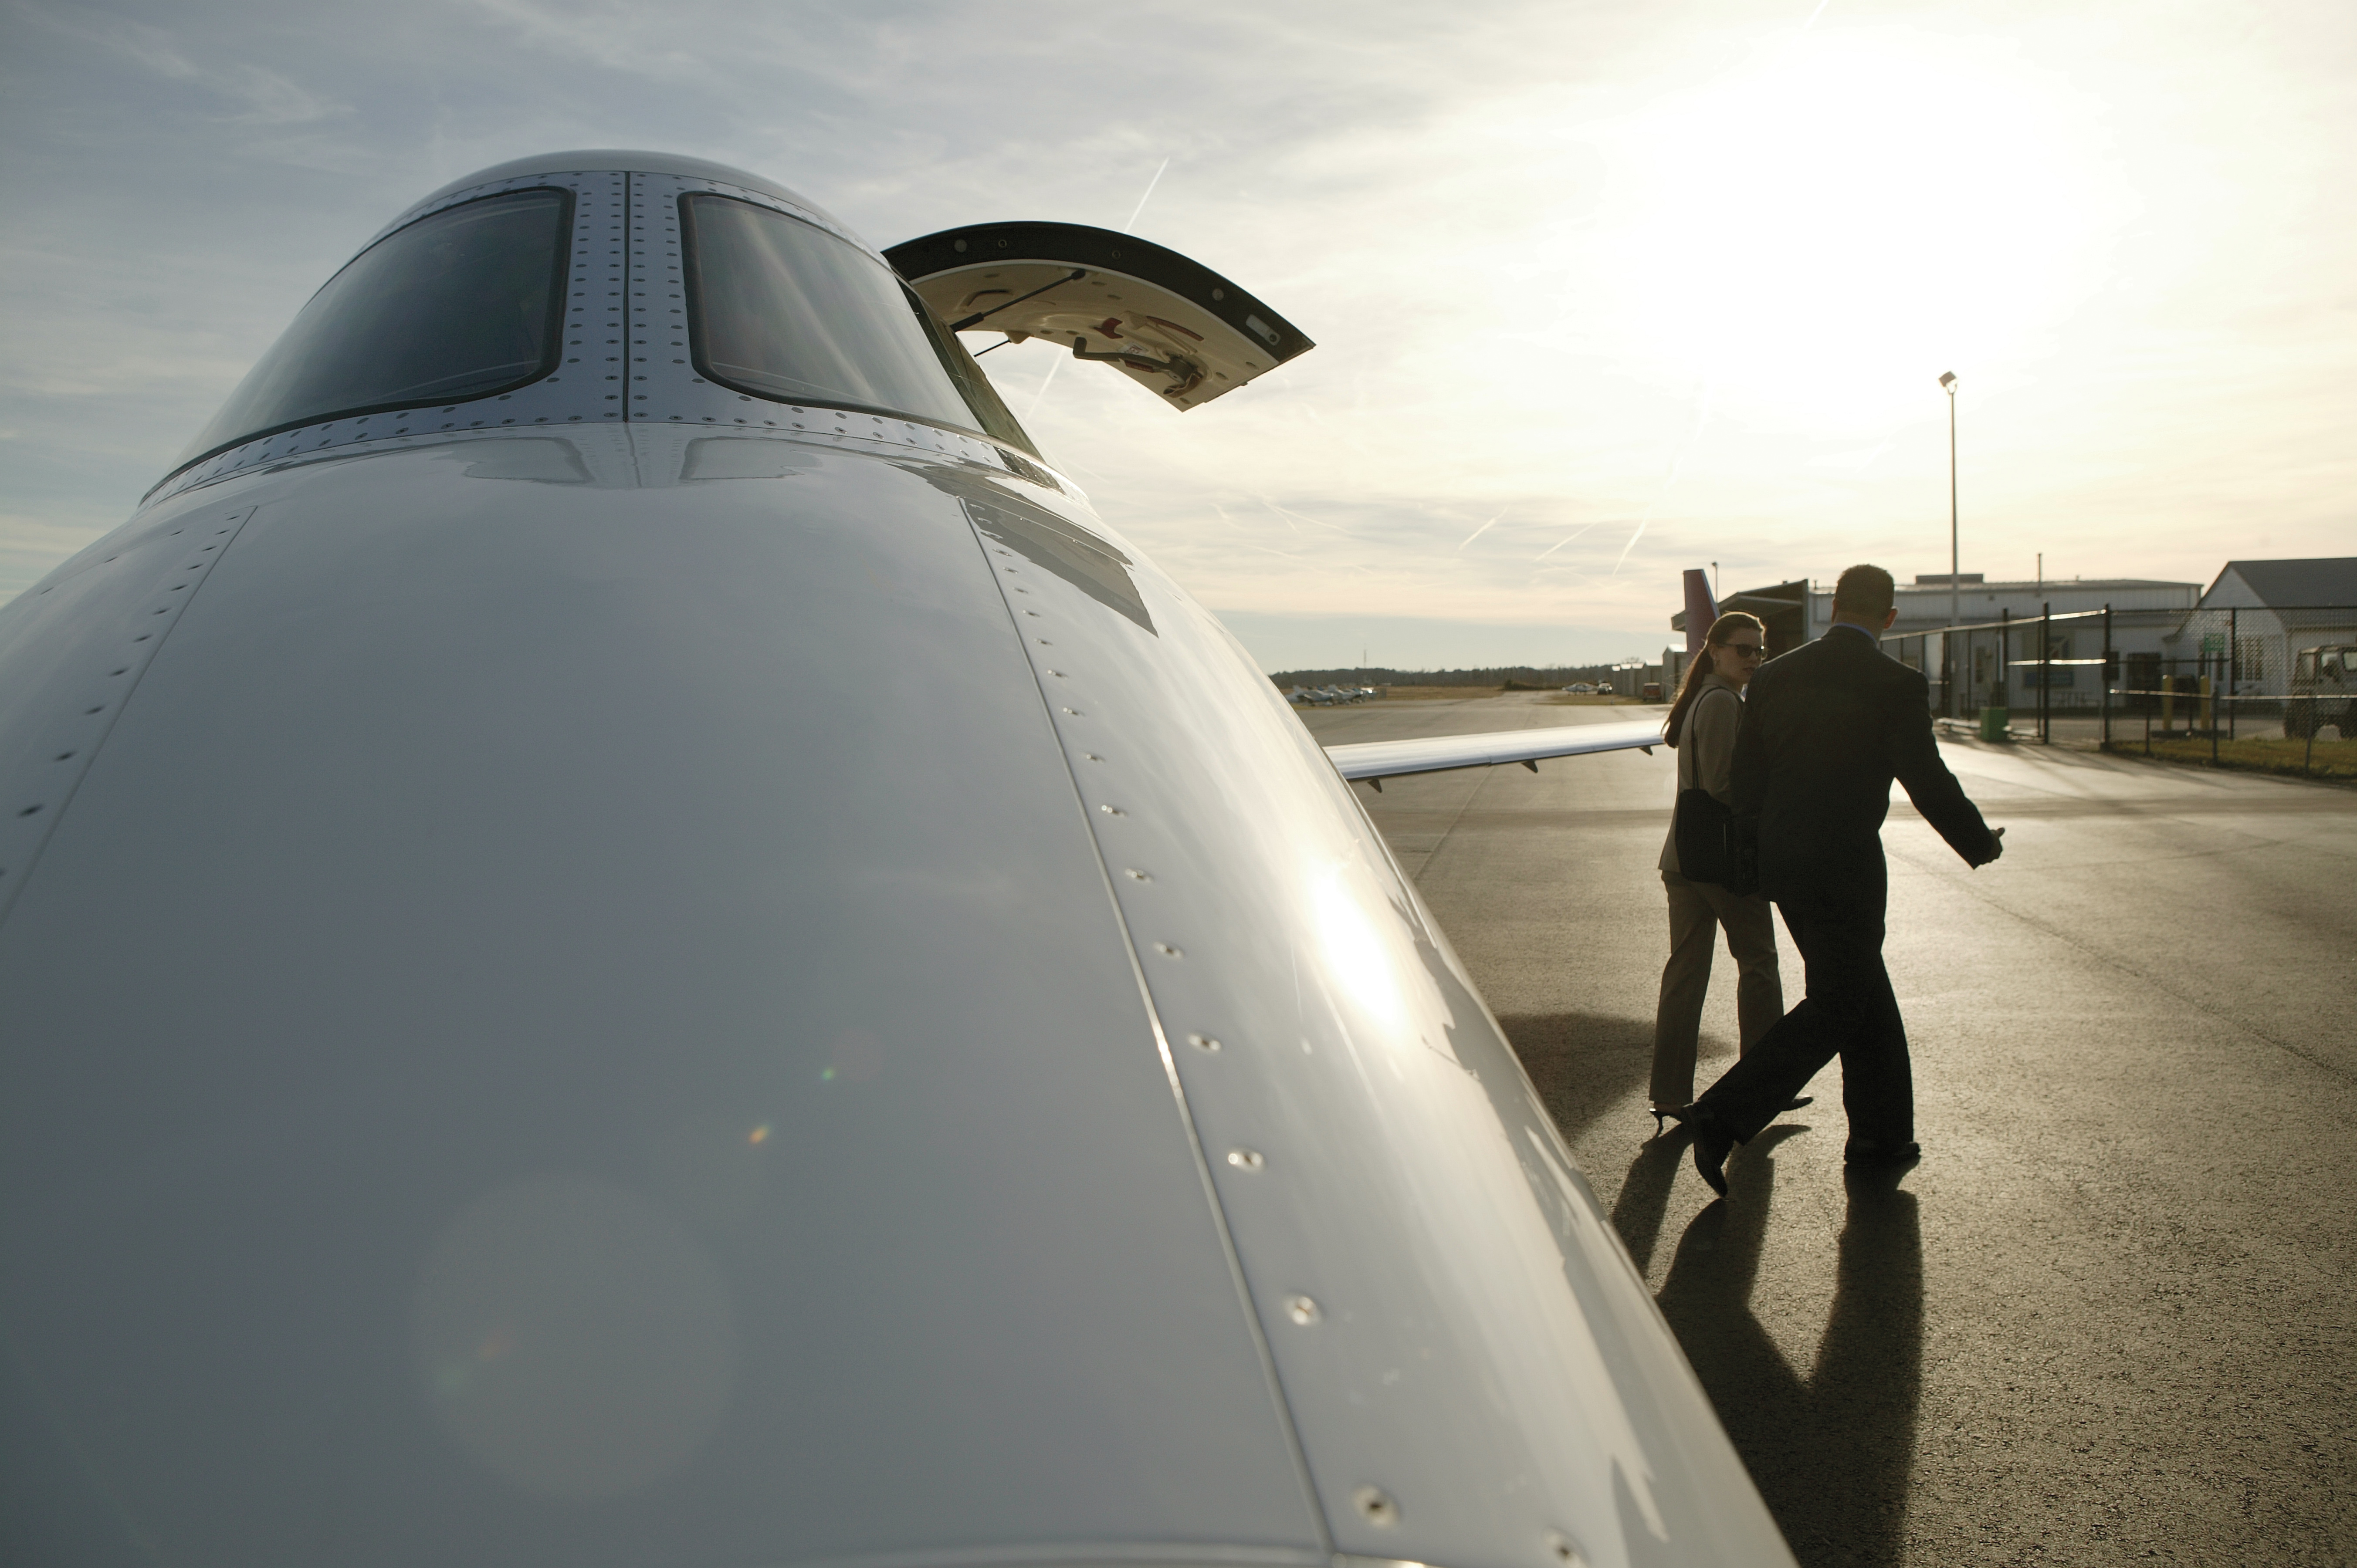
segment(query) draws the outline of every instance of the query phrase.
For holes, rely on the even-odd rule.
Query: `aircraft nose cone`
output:
[[[574,1562],[848,1555],[963,1541],[1242,1540],[1316,1547],[1318,1533],[1042,696],[987,557],[958,501],[901,466],[778,442],[768,471],[672,456],[667,482],[642,489],[620,430],[395,453],[249,481],[253,513],[141,682],[0,935],[0,1218],[16,1239],[0,1309],[62,1400],[81,1452],[159,1539],[222,1558],[266,1555],[290,1497],[334,1498],[345,1529],[409,1560],[464,1560],[463,1542],[544,1530],[551,1504],[607,1509]],[[48,598],[101,645],[130,639],[178,557],[158,544],[76,577]],[[168,510],[142,536],[179,549]]]

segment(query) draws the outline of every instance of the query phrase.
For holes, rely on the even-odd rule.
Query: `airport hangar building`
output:
[[[2035,706],[2041,672],[2035,665],[2038,639],[2024,623],[2110,608],[2110,646],[2122,656],[2118,684],[2139,692],[2158,688],[2161,674],[2211,673],[2222,691],[2230,655],[2235,691],[2246,695],[2283,693],[2298,650],[2319,643],[2357,641],[2357,556],[2227,563],[2210,585],[2122,577],[1987,581],[1982,574],[1964,574],[1952,589],[1948,574],[1924,575],[1897,587],[1893,652],[1938,682],[1941,664],[1939,633],[1949,625],[1980,626],[2008,621],[2016,628],[2000,673],[1998,639],[1986,634],[1972,639],[1968,706]],[[1821,635],[1831,621],[1832,585],[1796,580],[1731,593],[1719,607],[1757,614],[1766,626],[1771,657]],[[2100,701],[2100,676],[2093,666],[2064,665],[2046,670],[2051,706],[2083,706]],[[2104,648],[2102,624],[2088,618],[2052,627],[2049,656],[2058,660],[2097,656]],[[1684,674],[1684,650],[1665,648],[1661,665],[1665,691]],[[1673,631],[1685,628],[1682,611],[1670,618]]]
[[[1949,575],[1924,575],[1897,587],[1893,650],[1904,662],[1924,670],[1937,686],[1941,663],[1938,633],[1952,624],[1976,626],[2010,620],[2016,627],[2007,660],[2031,660],[2037,655],[2036,624],[2046,612],[2057,616],[2112,608],[2112,645],[2129,660],[2140,654],[2158,660],[2203,594],[2200,583],[2118,578],[1987,582],[1982,574],[1963,574],[1953,597]],[[1796,580],[1733,593],[1721,601],[1722,611],[1744,610],[1762,619],[1771,657],[1820,636],[1832,622],[1832,585]],[[1986,635],[1973,640],[1970,704],[2035,706],[2040,670],[2027,664],[2013,669],[1999,693],[1998,639]],[[2101,622],[2075,619],[2051,629],[2052,659],[2094,656],[2103,650]],[[2099,679],[2093,671],[2066,665],[2050,671],[2055,699],[2066,703],[2082,685],[2092,700]],[[1673,682],[1684,671],[1684,650],[1664,650],[1663,668]],[[1672,618],[1672,630],[1684,630],[1683,612]]]

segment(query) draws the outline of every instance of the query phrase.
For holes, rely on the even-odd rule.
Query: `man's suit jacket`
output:
[[[1873,638],[1836,627],[1819,639],[1764,664],[1750,683],[1733,766],[1733,808],[1738,822],[1756,825],[1761,890],[1772,897],[1803,891],[1880,888],[1886,876],[1878,831],[1887,814],[1890,784],[1896,777],[1921,814],[1967,862],[1976,866],[1995,858],[1996,840],[1938,754],[1923,674],[1884,656]]]

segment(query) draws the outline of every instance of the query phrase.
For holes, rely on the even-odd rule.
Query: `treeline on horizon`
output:
[[[1615,664],[1605,662],[1587,666],[1553,668],[1511,667],[1433,671],[1402,671],[1378,667],[1279,671],[1269,677],[1282,690],[1297,685],[1312,688],[1332,685],[1462,686],[1496,688],[1517,687],[1551,690],[1575,682],[1593,683],[1610,676]]]

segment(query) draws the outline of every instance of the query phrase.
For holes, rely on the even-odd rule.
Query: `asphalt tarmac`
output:
[[[1893,793],[1888,959],[1912,1045],[1922,1161],[1892,1177],[1845,1181],[1838,1064],[1814,1081],[1815,1105],[1786,1116],[1728,1163],[1732,1199],[1713,1205],[1679,1133],[1654,1139],[1645,1103],[1653,1006],[1668,932],[1656,861],[1674,796],[1671,754],[1620,753],[1357,786],[1520,1051],[1803,1564],[2344,1564],[2357,1562],[2357,790],[2070,751],[1960,741],[1942,750],[1993,825],[2009,827],[2003,860],[1973,872]],[[1324,743],[1633,718],[1662,709],[1555,706],[1516,694],[1303,711]],[[1705,1018],[1699,1088],[1734,1058],[1733,968],[1721,944]],[[1802,995],[1802,964],[1779,927],[1787,1006]]]

